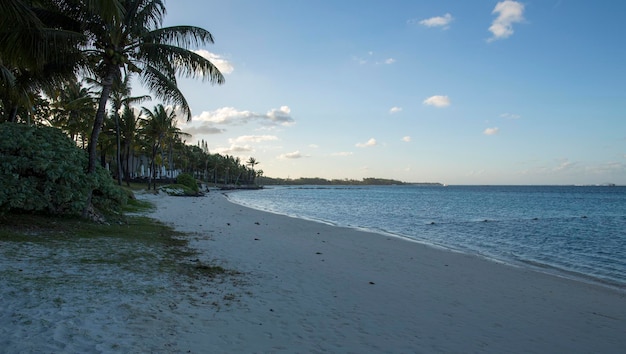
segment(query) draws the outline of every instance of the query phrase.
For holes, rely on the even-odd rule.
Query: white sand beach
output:
[[[178,334],[178,346],[196,353],[259,352],[333,352],[350,353],[383,352],[392,353],[425,352],[466,353],[471,352],[516,353],[620,353],[626,348],[626,294],[620,291],[493,262],[472,256],[438,249],[401,239],[313,222],[254,210],[228,202],[220,193],[214,192],[203,198],[192,199],[157,196],[149,198],[159,206],[152,216],[193,235],[192,247],[201,250],[202,256],[244,273],[248,284],[238,289],[244,292],[237,303],[217,313],[211,308],[194,308],[193,331]]]
[[[217,264],[240,274],[189,282],[188,278],[169,279],[155,270],[114,269],[82,262],[70,266],[56,260],[82,257],[32,245],[3,243],[5,257],[0,260],[0,270],[9,275],[0,280],[0,353],[297,353],[623,353],[626,346],[626,295],[623,291],[575,281],[423,245],[396,238],[258,211],[231,203],[219,192],[210,192],[206,197],[186,198],[144,194],[139,197],[155,202],[157,209],[149,215],[190,234],[190,247],[198,251],[191,262]],[[35,283],[23,282],[30,277],[38,277]]]

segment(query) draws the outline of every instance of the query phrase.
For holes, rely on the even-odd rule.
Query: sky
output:
[[[199,26],[211,32],[216,42],[211,46],[192,49],[212,60],[225,75],[225,84],[214,86],[200,80],[180,79],[179,86],[190,103],[193,116],[191,122],[180,121],[178,127],[192,135],[187,142],[207,141],[210,152],[237,156],[244,160],[254,156],[266,176],[283,178],[318,177],[332,179],[391,178],[408,182],[437,182],[449,184],[593,184],[614,183],[626,186],[626,20],[626,1],[547,0],[507,1],[477,0],[405,0],[231,0],[227,1],[167,0],[164,26],[183,25]]]

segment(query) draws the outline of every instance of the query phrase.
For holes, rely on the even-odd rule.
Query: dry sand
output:
[[[270,352],[409,353],[414,352],[473,353],[626,353],[626,292],[501,264],[477,257],[439,249],[393,237],[344,228],[258,211],[231,203],[220,193],[212,192],[201,198],[182,198],[144,195],[158,205],[152,216],[174,226],[180,231],[192,233],[190,246],[200,251],[201,262],[211,261],[241,272],[239,285],[232,287],[224,297],[236,300],[218,309],[199,303],[183,305],[178,311],[189,315],[173,346],[178,350],[199,353]]]

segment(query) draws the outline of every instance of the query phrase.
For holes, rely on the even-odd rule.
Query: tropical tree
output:
[[[88,172],[95,171],[97,141],[105,116],[106,107],[114,81],[119,80],[123,71],[137,73],[141,82],[163,102],[176,105],[185,115],[188,121],[192,118],[190,108],[182,93],[177,86],[176,74],[191,77],[200,77],[213,83],[220,84],[224,82],[224,78],[217,68],[207,59],[188,49],[188,47],[213,43],[213,38],[210,32],[198,27],[190,26],[161,27],[165,9],[164,2],[160,0],[69,1],[72,5],[68,9],[85,27],[89,39],[84,52],[89,62],[97,63],[95,73],[102,85],[102,89],[90,139]]]
[[[112,113],[111,115],[115,123],[116,147],[116,160],[118,179],[118,185],[121,185],[121,182],[123,173],[121,153],[120,111],[123,105],[127,106],[136,103],[140,103],[151,99],[152,98],[148,95],[137,96],[131,97],[130,75],[125,75],[123,79],[118,81],[114,82],[111,93]]]
[[[176,112],[172,109],[168,110],[161,103],[151,111],[143,106],[142,113],[146,118],[142,118],[142,127],[141,132],[150,146],[150,172],[148,186],[150,190],[151,182],[156,176],[156,171],[157,167],[155,161],[160,149],[161,151],[161,160],[163,156],[162,150],[163,146],[171,136],[181,133],[176,126]],[[156,183],[153,188],[156,190]]]
[[[260,163],[253,157],[250,157],[246,163],[246,165],[250,166],[249,182],[252,184],[254,181],[256,177],[254,167]]]
[[[88,131],[91,120],[95,114],[96,109],[94,93],[75,79],[68,81],[57,88],[47,91],[46,95],[50,102],[50,116],[48,121],[52,126],[57,127],[69,135],[70,138],[76,142],[81,142],[84,149],[88,135]]]
[[[132,167],[130,164],[133,159],[135,150],[135,145],[140,127],[140,121],[134,109],[127,104],[124,104],[120,118],[120,132],[122,136],[122,154],[121,158],[123,167],[123,172],[127,185],[130,185],[130,172]]]
[[[185,145],[181,138],[191,136],[190,134],[183,132],[180,128],[176,127],[176,120],[174,120],[166,133],[164,140],[164,144],[162,145],[161,150],[162,160],[165,160],[164,152],[167,150],[167,169],[169,172],[169,177],[174,177],[173,172],[175,169],[174,150],[181,146]]]
[[[2,0],[0,4],[0,108],[0,121],[16,122],[20,113],[23,121],[30,122],[34,105],[38,100],[38,91],[58,85],[66,80],[73,78],[78,68],[85,64],[79,51],[79,45],[84,42],[85,36],[76,30],[80,27],[78,23],[63,15],[56,1],[40,1]]]

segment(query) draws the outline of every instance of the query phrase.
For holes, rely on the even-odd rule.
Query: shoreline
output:
[[[594,285],[606,287],[626,294],[626,284],[611,280],[598,277],[592,275],[565,269],[548,263],[542,263],[528,259],[502,259],[484,254],[474,250],[457,248],[413,238],[400,234],[396,234],[386,231],[346,225],[342,225],[329,221],[288,214],[284,214],[277,212],[237,202],[230,198],[229,194],[237,191],[221,191],[227,200],[233,204],[258,211],[322,224],[336,227],[352,229],[358,231],[377,234],[383,237],[394,237],[408,242],[415,243],[436,249],[451,252],[478,257],[491,262],[508,266],[526,268],[537,272],[562,278]]]
[[[158,206],[150,216],[172,225],[179,231],[191,233],[190,245],[204,259],[214,260],[245,275],[245,285],[234,289],[240,293],[237,303],[222,311],[201,308],[189,309],[202,325],[193,331],[179,334],[179,346],[195,352],[290,352],[297,351],[320,352],[418,352],[620,352],[626,345],[626,294],[609,288],[484,259],[480,257],[437,248],[399,238],[270,213],[233,203],[220,193],[210,193],[206,196],[195,199],[161,196],[146,196]]]

